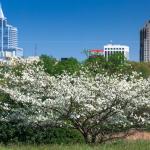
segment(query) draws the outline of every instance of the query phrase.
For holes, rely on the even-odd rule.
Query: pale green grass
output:
[[[0,150],[150,150],[150,141],[139,141],[137,142],[118,142],[110,144],[106,144],[94,146],[84,145],[45,145],[37,146],[23,145],[25,146],[21,145],[14,145],[16,146],[10,145],[6,147],[7,146],[0,146]]]

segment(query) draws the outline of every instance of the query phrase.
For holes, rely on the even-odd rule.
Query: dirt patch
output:
[[[142,131],[130,131],[130,134],[125,138],[128,140],[150,140],[150,132]]]

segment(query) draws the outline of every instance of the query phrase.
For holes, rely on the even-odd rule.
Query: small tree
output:
[[[51,75],[55,75],[54,74],[55,68],[54,70],[56,63],[57,65],[57,60],[55,58],[45,55],[41,55],[40,58],[41,62],[42,61],[45,71]]]
[[[84,65],[89,71],[95,73],[93,74],[102,73],[106,73],[106,72],[111,75],[114,74],[119,74],[121,73],[126,74],[130,74],[132,73],[131,69],[131,65],[126,62],[126,59],[122,53],[114,53],[116,54],[112,54],[107,58],[106,58],[103,56],[97,56],[90,58],[90,57],[84,61]]]
[[[149,78],[150,74],[150,63],[148,62],[129,62],[130,65],[131,63],[132,69],[133,70],[134,70],[139,73],[141,73],[141,76],[145,78]]]
[[[55,74],[58,75],[59,73],[59,75],[65,72],[73,74],[73,73],[78,72],[79,72],[80,68],[80,64],[77,59],[70,57],[72,58],[69,58],[65,60],[59,61],[55,67]]]

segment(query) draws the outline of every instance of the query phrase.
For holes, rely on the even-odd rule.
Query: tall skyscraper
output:
[[[5,18],[1,5],[0,6],[0,58],[15,57],[22,57],[23,55],[23,50],[24,49],[18,48],[18,32],[17,28],[12,26],[12,25],[7,24],[7,18]]]
[[[140,31],[140,62],[150,62],[150,19]]]

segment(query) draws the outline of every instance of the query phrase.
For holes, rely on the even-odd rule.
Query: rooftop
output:
[[[1,4],[0,5],[0,19],[4,19],[5,18],[4,15]]]
[[[126,45],[116,44],[107,44],[105,45],[104,44],[104,48],[106,46],[111,47],[130,47]]]

